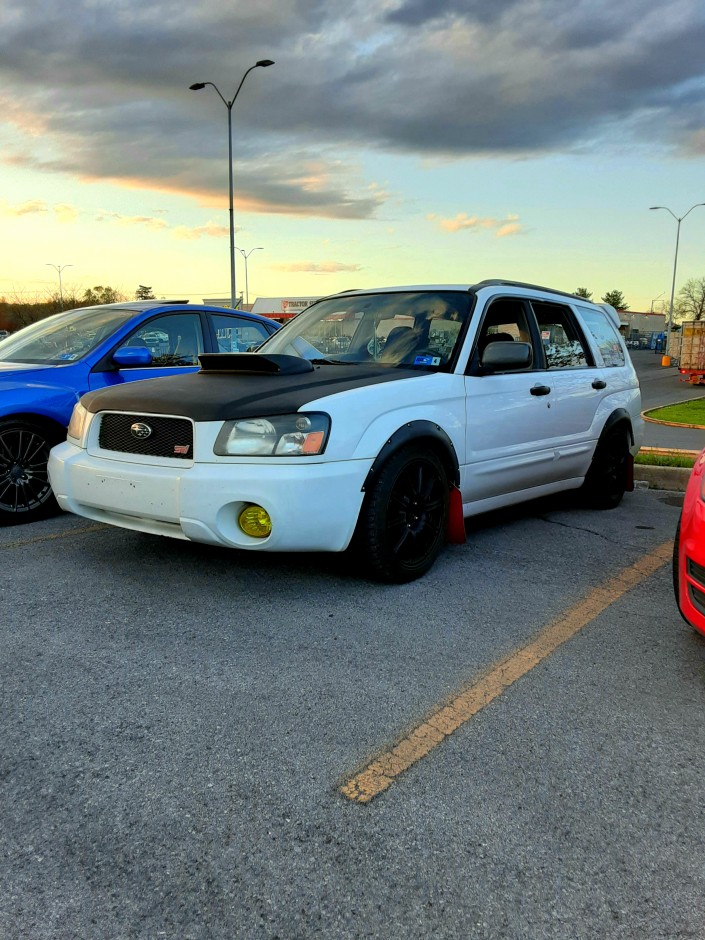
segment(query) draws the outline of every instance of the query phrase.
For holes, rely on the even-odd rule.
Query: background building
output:
[[[318,296],[299,297],[291,297],[257,298],[254,303],[250,305],[244,304],[240,301],[238,308],[264,316],[279,320],[283,322],[293,317],[319,298]],[[214,298],[203,298],[203,303],[219,306],[230,307],[230,297],[224,298]]]

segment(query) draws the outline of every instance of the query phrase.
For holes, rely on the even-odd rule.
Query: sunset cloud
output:
[[[495,233],[495,238],[503,238],[523,233],[523,227],[517,222],[509,222],[500,226]]]
[[[236,201],[248,211],[340,219],[373,219],[390,200],[386,192],[367,179],[355,161],[361,150],[396,155],[455,157],[549,154],[615,140],[615,126],[622,145],[634,142],[700,154],[705,113],[702,93],[705,24],[699,0],[672,0],[665,18],[660,0],[598,1],[568,5],[549,0],[523,4],[515,0],[403,0],[315,3],[220,4],[213,0],[177,10],[169,0],[73,5],[68,30],[61,3],[46,5],[7,0],[2,32],[0,66],[4,121],[21,136],[4,149],[4,160],[13,161],[24,146],[44,172],[94,180],[141,181],[146,186],[224,202],[223,110],[212,87],[189,93],[184,72],[219,76],[225,59],[246,62],[261,45],[278,65],[252,74],[238,102],[235,125]],[[466,217],[447,221],[449,232],[483,227],[485,220]]]
[[[138,226],[145,227],[152,230],[161,230],[169,228],[168,224],[164,219],[151,216],[126,216],[116,212],[108,212],[99,214],[95,217],[95,221],[100,222],[109,222],[123,226]]]
[[[172,233],[174,237],[180,240],[197,240],[203,237],[225,238],[229,236],[229,228],[209,221],[205,225],[196,227],[178,226],[174,228]]]
[[[441,218],[434,214],[428,214],[427,220],[435,223],[443,230],[449,232],[495,230],[495,237],[502,238],[520,233],[522,229],[518,215],[511,214],[503,219],[499,219],[488,217],[483,218],[476,215],[470,215],[464,212],[460,212],[453,218],[447,219]]]
[[[68,204],[54,204],[53,210],[58,221],[63,224],[68,224],[76,221],[79,216],[79,212],[75,207]]]
[[[291,273],[308,273],[316,275],[324,275],[335,274],[345,272],[356,272],[362,270],[362,266],[358,264],[349,264],[331,261],[325,262],[312,262],[297,262],[276,266],[277,269],[283,271]]]
[[[14,205],[9,205],[5,204],[2,208],[2,212],[4,215],[21,217],[21,216],[45,213],[49,211],[46,203],[40,200],[32,200]]]

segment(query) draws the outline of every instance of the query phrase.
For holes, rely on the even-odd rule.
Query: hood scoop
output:
[[[269,355],[248,353],[206,353],[199,355],[200,373],[210,372],[215,373],[242,374],[253,375],[257,374],[270,376],[278,374],[289,375],[308,373],[314,371],[314,365],[307,360],[296,356],[280,354]]]

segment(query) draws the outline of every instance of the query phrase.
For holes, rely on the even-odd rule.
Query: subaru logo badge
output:
[[[152,432],[152,428],[145,423],[137,422],[132,424],[130,430],[132,435],[139,440],[145,440],[151,436]]]

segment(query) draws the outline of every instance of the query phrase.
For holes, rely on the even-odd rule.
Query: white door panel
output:
[[[466,464],[461,470],[461,489],[464,501],[487,498],[583,476],[590,462],[594,446],[594,419],[603,391],[593,388],[592,382],[602,378],[599,369],[587,369],[466,377]],[[549,394],[535,395],[531,390],[537,386],[550,387]]]
[[[547,478],[554,479],[553,465],[555,457],[550,441],[551,408],[549,395],[538,396],[531,393],[531,387],[543,384],[541,376],[534,372],[502,375],[466,376],[466,464],[461,469],[461,489],[464,502],[491,497],[546,482]]]

